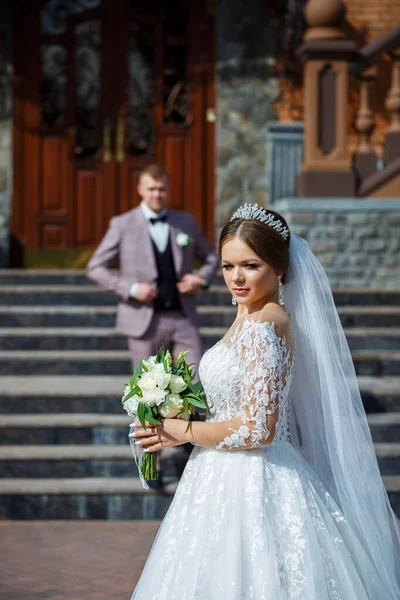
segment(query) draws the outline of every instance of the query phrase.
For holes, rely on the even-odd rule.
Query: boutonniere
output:
[[[176,241],[177,245],[181,247],[185,247],[189,245],[193,242],[193,239],[185,233],[183,232],[179,232],[176,238]]]

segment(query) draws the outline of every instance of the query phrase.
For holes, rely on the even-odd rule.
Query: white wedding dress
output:
[[[194,447],[170,508],[160,528],[132,600],[385,600],[367,549],[362,547],[352,527],[307,462],[289,439],[290,389],[294,363],[293,348],[277,335],[273,324],[247,319],[206,353],[202,359],[199,372],[211,410],[207,420],[218,422],[242,415],[243,426],[231,433],[213,449]],[[267,446],[258,445],[257,440],[269,435],[265,419],[276,411],[278,415],[274,437]],[[251,389],[251,411],[247,404]]]

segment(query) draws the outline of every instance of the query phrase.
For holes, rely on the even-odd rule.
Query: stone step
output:
[[[88,279],[84,270],[70,270],[46,269],[42,270],[14,269],[0,269],[0,286],[34,286],[38,287],[43,286],[71,286],[94,285],[92,281]],[[334,288],[335,297],[338,304],[352,304],[355,302],[362,304],[398,304],[400,297],[400,290],[396,288],[392,289],[353,287],[351,288]],[[223,273],[219,270],[212,280],[213,285],[224,286]]]
[[[126,445],[19,445],[0,446],[0,478],[42,478],[97,477],[137,477],[137,470],[130,447]],[[375,450],[382,475],[396,475],[400,473],[400,443],[375,443]],[[167,461],[172,455],[172,448],[165,450],[163,458]]]
[[[20,305],[0,306],[0,328],[15,328],[22,327],[39,328],[50,327],[55,328],[72,327],[113,328],[115,324],[116,306],[80,306],[74,305],[64,306],[46,305],[42,306]],[[352,306],[339,306],[338,311],[343,326],[347,328],[354,327],[358,328],[371,327],[400,327],[400,307],[392,306],[370,306],[356,305]],[[211,326],[228,328],[235,318],[236,308],[226,303],[220,306],[207,304],[198,306],[198,312],[200,326]]]
[[[93,284],[87,277],[85,270],[68,270],[46,269],[41,270],[37,269],[0,269],[0,286],[27,285],[43,286],[44,285],[82,285]]]
[[[4,306],[16,305],[20,306],[29,304],[36,305],[56,305],[61,306],[78,305],[101,306],[115,306],[118,298],[113,294],[93,284],[74,285],[69,283],[65,285],[1,285],[0,304]],[[378,290],[365,288],[357,289],[334,289],[334,296],[337,306],[398,306],[400,302],[400,289],[386,290]],[[199,305],[207,305],[230,306],[230,296],[226,287],[220,283],[212,284],[209,289],[198,293],[196,297]]]
[[[127,339],[112,328],[88,327],[48,327],[44,328],[30,327],[24,327],[14,328],[0,328],[0,348],[7,351],[26,350],[127,350]],[[345,332],[350,348],[354,350],[374,349],[379,350],[400,350],[400,328],[386,328],[371,327],[367,328],[346,328]],[[216,343],[224,334],[229,327],[203,327],[199,330],[206,348]]]
[[[138,519],[159,520],[164,518],[173,496],[153,490],[143,490],[137,478],[96,478],[71,478],[67,479],[53,478],[38,479],[34,478],[0,479],[0,518],[20,520],[33,519],[49,520],[70,519],[96,519],[125,520]],[[396,513],[400,518],[400,476],[384,476],[383,480],[391,503]]]
[[[0,328],[0,349],[10,351],[26,350],[33,351],[39,350],[44,351],[87,351],[102,351],[115,350],[126,351],[128,347],[126,338],[113,329],[107,328],[49,328]],[[208,348],[217,342],[224,334],[227,328],[201,327],[200,331],[205,347]]]
[[[88,413],[44,414],[12,414],[0,416],[0,445],[14,445],[18,444],[31,445],[42,445],[46,444],[61,445],[73,444],[80,445],[126,445],[128,440],[129,424],[132,420],[121,407],[121,415]]]
[[[95,376],[85,375],[26,375],[19,377],[7,375],[0,376],[0,414],[11,414],[82,413],[121,414],[121,396],[130,372],[119,375],[99,375]],[[358,381],[366,410],[371,413],[386,412],[400,412],[400,377],[389,376],[385,377],[359,376]]]
[[[89,413],[67,414],[12,414],[0,416],[0,445],[66,445],[70,444],[79,445],[126,445],[128,440],[129,424],[132,420],[126,414],[116,415]],[[400,412],[392,413],[368,414],[368,421],[374,442],[391,443],[400,441]]]
[[[89,375],[127,375],[131,370],[130,357],[128,351],[118,350],[43,350],[39,351],[31,350],[15,350],[13,351],[0,351],[0,375],[22,375],[29,374],[56,375],[78,375],[82,374]],[[352,354],[357,374],[370,376],[400,375],[400,352],[385,350],[356,350]],[[206,339],[212,342],[219,339],[221,335],[216,335],[209,331]]]
[[[0,269],[0,286],[27,285],[43,286],[66,285],[93,285],[93,283],[86,275],[85,270],[69,270],[47,269],[40,270],[34,269]],[[220,285],[224,284],[222,273],[218,272],[213,278],[213,282]]]
[[[173,495],[165,492],[161,493],[152,489],[144,490],[138,478],[134,477],[119,478],[103,477],[92,477],[88,478],[36,478],[0,479],[0,518],[20,520],[32,519],[36,520],[85,519],[129,520],[136,519],[159,520],[163,519],[172,501]]]
[[[37,478],[47,478],[57,477],[61,478],[78,477],[138,477],[138,473],[129,444],[126,437],[125,444],[108,444],[104,445],[82,444],[74,444],[54,445],[50,444],[38,445],[6,445],[0,446],[0,478],[24,478],[28,477]],[[177,470],[181,474],[192,447],[189,443],[184,449],[166,448],[163,452],[163,478],[168,486],[168,480],[177,480]]]

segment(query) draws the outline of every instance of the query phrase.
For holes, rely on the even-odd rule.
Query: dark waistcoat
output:
[[[178,290],[176,286],[178,281],[175,269],[170,238],[169,237],[167,246],[164,252],[160,252],[152,239],[153,250],[155,257],[158,275],[157,280],[158,297],[156,298],[154,306],[156,312],[177,311],[181,311],[181,304]]]

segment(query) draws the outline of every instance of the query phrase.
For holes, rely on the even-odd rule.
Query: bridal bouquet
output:
[[[170,352],[160,348],[156,355],[140,361],[139,368],[135,368],[133,375],[125,388],[122,399],[122,403],[129,416],[139,419],[142,426],[146,430],[146,423],[153,425],[160,425],[165,418],[178,418],[188,421],[192,419],[196,412],[196,408],[206,408],[206,404],[203,398],[204,392],[200,382],[194,383],[194,365],[186,363],[185,358],[189,351],[181,352],[174,365]],[[142,448],[136,446],[134,438],[129,438],[143,487],[148,488],[146,481],[158,479],[157,464],[157,452],[144,453]]]

